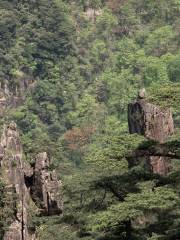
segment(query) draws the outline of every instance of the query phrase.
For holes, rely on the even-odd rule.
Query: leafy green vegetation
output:
[[[0,0],[0,85],[6,95],[12,95],[21,102],[10,107],[4,115],[4,120],[15,120],[21,132],[21,137],[26,158],[31,162],[35,154],[42,151],[47,151],[53,160],[53,164],[63,182],[64,188],[64,216],[46,217],[34,216],[31,224],[36,228],[40,239],[65,240],[113,240],[117,239],[128,240],[172,240],[180,238],[180,211],[179,192],[180,180],[179,176],[180,170],[178,160],[172,159],[172,168],[167,176],[160,176],[151,172],[142,159],[133,159],[133,164],[129,162],[127,155],[143,144],[150,144],[141,136],[128,134],[127,117],[127,105],[136,98],[139,89],[145,87],[147,92],[148,100],[158,105],[172,108],[177,134],[171,142],[176,149],[179,145],[178,133],[179,129],[180,81],[179,22],[180,0],[96,0],[91,1],[81,0]],[[2,220],[6,223],[6,218],[1,209],[5,209],[6,201],[0,185],[0,238],[3,233]]]

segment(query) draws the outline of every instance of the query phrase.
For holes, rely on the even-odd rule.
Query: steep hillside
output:
[[[179,200],[180,172],[179,156],[180,92],[180,56],[179,47],[180,31],[179,26],[180,0],[50,0],[0,0],[0,133],[3,133],[3,125],[14,121],[19,129],[23,152],[22,160],[38,171],[33,173],[34,186],[28,186],[33,202],[39,210],[31,208],[31,220],[26,229],[33,231],[33,237],[39,240],[79,240],[111,240],[115,239],[132,240],[163,240],[180,239],[180,204]],[[5,190],[10,183],[5,181],[3,163],[4,151],[3,144],[0,148],[0,239],[12,223],[12,218],[18,214],[10,211],[12,199]],[[45,168],[51,172],[56,171],[63,184],[58,191],[55,185],[53,195],[63,196],[63,215],[60,210],[53,212],[53,216],[49,216],[48,200],[39,195],[38,191],[45,191],[52,184],[54,175],[49,175],[49,181],[44,187],[46,172]],[[51,161],[46,166],[37,163],[43,153],[50,157]],[[26,180],[33,180],[21,171],[19,178],[22,178],[23,189]],[[42,213],[44,203],[46,207],[46,214]],[[39,176],[40,171],[45,171],[45,175]],[[144,89],[140,92],[137,100],[138,89]],[[7,161],[11,161],[11,157],[6,157]],[[10,184],[16,184],[17,178]],[[10,150],[14,155],[14,151],[10,146]],[[6,172],[10,171],[6,165]]]

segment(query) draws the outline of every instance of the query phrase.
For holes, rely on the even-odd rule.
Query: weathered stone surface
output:
[[[90,7],[88,7],[85,9],[85,13],[88,18],[92,21],[95,22],[96,18],[102,14],[102,10],[100,9],[94,9]]]
[[[3,155],[1,161],[2,176],[6,182],[7,185],[13,189],[14,189],[14,193],[16,197],[16,204],[15,202],[16,209],[14,218],[9,228],[4,237],[4,240],[28,240],[32,239],[28,231],[27,227],[28,217],[28,213],[27,213],[30,197],[25,184],[22,160],[22,149],[19,136],[17,129],[16,124],[12,122],[6,128],[5,126],[2,136],[0,145],[1,153],[4,148]]]
[[[140,89],[138,93],[138,99],[144,99],[146,97],[146,93],[145,88],[141,89]]]
[[[23,164],[24,173],[25,177],[27,177],[31,178],[33,176],[34,172],[34,170],[32,166],[26,161],[24,161]]]
[[[36,238],[35,233],[29,232],[28,225],[29,217],[28,210],[31,205],[33,200],[37,203],[37,207],[41,206],[40,207],[39,211],[41,211],[45,214],[51,215],[56,214],[60,214],[62,211],[62,200],[60,192],[61,183],[58,179],[55,170],[50,170],[50,161],[48,157],[46,152],[38,154],[36,157],[36,162],[34,167],[30,166],[26,161],[23,161],[23,153],[19,135],[16,124],[12,122],[7,126],[5,126],[1,139],[0,144],[0,166],[3,180],[7,187],[8,194],[12,195],[12,199],[16,202],[11,203],[13,211],[12,221],[5,234],[3,240],[35,240]]]
[[[11,224],[12,225],[8,228],[10,229],[5,233],[4,240],[18,240],[23,239],[22,236],[21,226],[21,222],[20,222],[16,220]]]
[[[129,132],[132,133],[137,133],[143,135],[149,139],[151,139],[157,141],[161,143],[164,143],[168,137],[174,133],[174,126],[173,121],[172,114],[170,109],[161,107],[147,102],[145,98],[145,93],[144,91],[139,94],[141,94],[135,102],[129,104],[128,107],[128,116]],[[154,173],[165,174],[168,172],[169,168],[169,162],[168,158],[164,157],[152,156],[150,158],[150,162]]]
[[[50,162],[46,152],[42,152],[44,153],[40,153],[36,156],[36,160],[34,172],[34,177],[32,191],[33,197],[35,201],[39,203],[42,209],[42,213],[50,215],[63,213],[62,212],[63,204],[61,194],[60,196],[61,181],[58,181],[58,179],[55,170],[49,170]]]
[[[100,15],[102,14],[102,9],[100,8],[97,9],[92,7],[91,5],[91,1],[86,1],[84,4],[84,10],[85,14],[88,18],[90,20],[94,22],[95,22],[96,18]]]
[[[162,143],[166,140],[168,136],[172,135],[174,132],[174,126],[173,121],[172,114],[170,109],[167,109],[148,103],[143,99],[138,99],[136,102],[129,104],[128,109],[128,117],[129,129],[130,133],[136,133],[141,134],[150,139],[156,140]]]
[[[0,82],[0,116],[3,116],[7,108],[11,108],[16,107],[22,104],[25,99],[25,92],[28,90],[34,89],[34,87],[36,83],[33,78],[33,76],[31,73],[19,72],[20,73],[16,80],[16,83],[10,85],[8,81],[2,82]]]

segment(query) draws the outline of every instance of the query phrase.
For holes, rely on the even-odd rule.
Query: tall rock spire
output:
[[[164,143],[170,135],[174,134],[174,126],[171,109],[165,108],[155,105],[151,103],[147,102],[145,95],[145,89],[139,90],[138,96],[136,101],[128,105],[128,118],[129,132],[144,135],[146,138],[154,140],[160,143]],[[150,163],[152,167],[154,173],[165,174],[168,172],[168,158],[164,157],[151,156],[150,159]]]
[[[28,233],[27,225],[28,219],[28,214],[27,212],[30,198],[29,193],[26,187],[24,179],[24,175],[22,157],[22,147],[20,141],[19,132],[18,134],[16,123],[12,122],[7,126],[5,126],[1,139],[0,147],[1,151],[1,167],[2,177],[8,187],[7,191],[11,194],[15,193],[15,201],[14,205],[15,209],[15,214],[14,218],[11,223],[7,232],[5,233],[4,240],[16,240],[14,239],[23,240],[30,240],[34,238]]]
[[[32,188],[32,196],[34,199],[34,201],[38,203],[41,207],[41,212],[44,214],[51,215],[58,214],[62,213],[63,208],[63,204],[62,197],[59,191],[60,188],[62,184],[61,181],[58,180],[57,175],[55,170],[50,170],[50,160],[46,152],[43,152],[36,155],[34,172]]]

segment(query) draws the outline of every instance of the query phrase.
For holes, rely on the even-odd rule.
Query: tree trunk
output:
[[[131,232],[132,234],[132,229],[131,220],[129,220],[125,222],[125,227],[126,235],[125,240],[132,240],[132,236]]]

